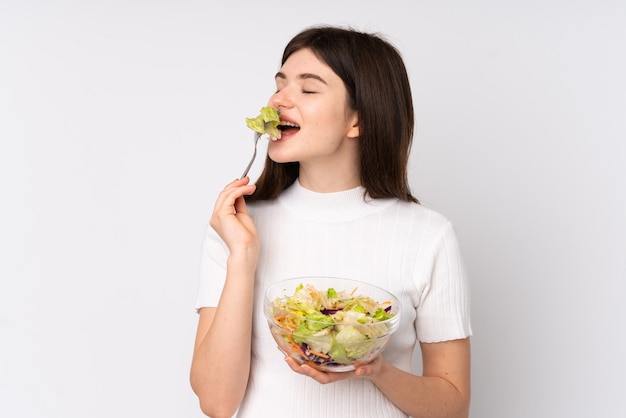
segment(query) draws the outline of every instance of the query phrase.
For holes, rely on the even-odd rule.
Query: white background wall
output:
[[[251,153],[252,140],[243,118],[255,115],[274,89],[273,79],[284,44],[300,29],[315,23],[345,24],[386,34],[404,53],[412,82],[417,114],[416,140],[411,163],[411,186],[423,203],[445,214],[455,223],[472,280],[473,322],[473,418],[625,417],[626,279],[626,175],[625,80],[626,3],[620,0],[440,1],[199,1],[70,1],[0,0],[0,416],[10,418],[201,417],[187,379],[196,321],[194,306],[201,239],[218,189],[241,173]]]

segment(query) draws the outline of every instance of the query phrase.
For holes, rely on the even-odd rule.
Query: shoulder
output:
[[[427,224],[431,227],[437,229],[442,229],[448,227],[451,223],[449,219],[446,216],[435,210],[418,203],[397,200],[396,206],[398,211],[398,216]]]
[[[422,249],[430,248],[434,251],[442,246],[453,244],[456,240],[456,237],[453,224],[450,219],[441,213],[431,208],[412,202],[398,201],[394,206],[390,212],[394,217],[393,222],[399,227],[396,231],[402,231],[400,235],[406,237],[408,242],[419,243]]]

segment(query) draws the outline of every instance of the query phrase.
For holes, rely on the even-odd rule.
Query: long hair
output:
[[[407,164],[413,136],[414,112],[410,86],[405,65],[397,49],[379,35],[361,32],[351,29],[327,26],[318,26],[306,29],[295,36],[284,49],[281,65],[295,52],[302,49],[309,49],[341,78],[347,90],[348,106],[357,112],[359,124],[360,181],[370,198],[396,198],[406,201],[419,202],[410,192],[407,174]],[[299,171],[299,163],[276,163],[267,156],[264,168],[256,183],[257,188],[254,194],[247,197],[247,201],[274,199],[297,179]]]

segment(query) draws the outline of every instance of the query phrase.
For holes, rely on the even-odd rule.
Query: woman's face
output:
[[[274,162],[300,162],[301,169],[308,167],[319,167],[323,169],[330,169],[340,167],[345,171],[347,165],[353,165],[358,159],[356,140],[359,135],[357,113],[347,106],[347,92],[343,82],[330,67],[321,61],[308,49],[302,49],[292,54],[287,60],[276,75],[277,92],[270,98],[268,105],[278,109],[283,126],[282,134],[279,140],[269,142],[268,154]]]

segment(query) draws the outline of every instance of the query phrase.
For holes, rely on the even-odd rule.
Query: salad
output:
[[[364,362],[370,361],[385,345],[389,335],[395,330],[394,321],[386,321],[396,316],[389,301],[378,302],[367,296],[355,295],[357,289],[350,291],[338,291],[333,288],[321,291],[309,284],[301,284],[296,287],[293,295],[274,299],[271,303],[271,315],[277,331],[289,350],[308,362],[327,367],[349,365],[357,361]]]
[[[279,128],[280,121],[279,116],[279,111],[272,107],[262,107],[259,115],[254,118],[246,118],[246,123],[247,127],[262,135],[265,134],[269,135],[271,139],[275,140],[281,138],[281,132]]]

